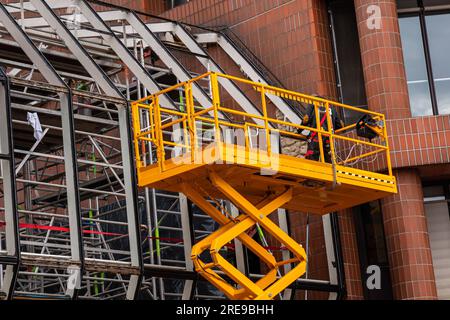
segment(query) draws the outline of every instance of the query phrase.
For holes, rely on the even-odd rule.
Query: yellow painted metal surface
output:
[[[396,181],[392,173],[386,127],[379,131],[379,138],[371,142],[351,134],[356,124],[347,124],[344,128],[333,131],[330,110],[342,109],[348,112],[368,114],[386,124],[384,115],[331,101],[257,83],[227,75],[210,72],[132,103],[135,148],[139,187],[152,187],[169,191],[182,192],[221,226],[218,230],[194,245],[192,251],[192,257],[196,270],[231,299],[273,299],[289,285],[305,272],[307,260],[304,249],[267,217],[278,208],[308,213],[325,214],[381,198],[397,192]],[[254,282],[243,274],[220,254],[220,250],[236,237],[267,266],[268,272],[264,277]],[[274,95],[300,103],[312,104],[315,108],[317,128],[311,128],[276,118],[274,107],[266,100],[268,95]],[[276,144],[278,137],[302,140],[306,139],[301,130],[315,132],[319,138],[320,160],[316,161],[279,153]],[[251,114],[236,109],[235,104],[220,85],[222,79],[228,79],[243,87],[247,86],[261,101],[260,108],[261,114]],[[247,232],[257,224],[293,254],[293,260],[277,262],[271,252],[252,239]],[[192,92],[194,83],[210,87],[212,105],[207,108],[197,107]],[[210,203],[208,199],[228,199],[240,210],[240,215],[235,218]],[[160,107],[159,97],[163,94],[178,96],[183,103],[178,111]],[[384,162],[385,174],[368,169],[377,156]],[[325,111],[327,125],[325,130],[319,118],[319,107]],[[282,266],[288,263],[293,265],[290,271],[277,277]],[[212,262],[203,262],[199,255],[205,251],[209,251]],[[323,138],[330,140],[330,150],[324,150]],[[329,152],[330,163],[326,162],[325,152]],[[359,154],[352,154],[353,150],[360,150]],[[219,275],[216,270],[221,270],[225,275]]]

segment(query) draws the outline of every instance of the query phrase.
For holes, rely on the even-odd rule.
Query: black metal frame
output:
[[[343,300],[346,296],[347,292],[346,288],[345,275],[344,262],[343,258],[342,245],[340,237],[339,219],[338,214],[335,212],[330,214],[330,218],[331,226],[333,241],[333,246],[335,258],[335,264],[337,275],[337,300]]]
[[[187,197],[188,209],[188,214],[190,223],[189,227],[190,229],[190,233],[191,243],[193,246],[196,242],[195,239],[195,232],[193,222],[194,217],[193,208],[194,205],[192,201],[188,198]],[[194,271],[196,275],[196,277],[193,281],[189,299],[193,299],[195,295],[195,291],[197,287],[197,283],[200,277],[198,273]],[[186,260],[189,257],[185,257]]]
[[[11,191],[12,189],[11,199],[13,207],[13,218],[14,230],[13,235],[16,249],[14,256],[6,256],[0,257],[0,264],[13,265],[13,277],[9,291],[7,294],[8,299],[12,299],[18,272],[21,261],[20,258],[19,221],[18,223],[17,200],[17,191],[14,168],[15,166],[14,150],[12,134],[13,130],[11,112],[10,89],[9,79],[1,67],[0,70],[0,82],[1,82],[5,92],[5,101],[1,102],[5,104],[7,119],[7,126],[9,146],[8,154],[2,154],[2,159],[10,162],[10,169],[8,173],[4,172],[2,173],[10,175]]]
[[[433,181],[423,182],[422,185],[424,187],[432,186],[436,186],[441,185],[443,188],[445,200],[447,201],[448,208],[449,214],[449,218],[450,216],[450,181],[449,179],[445,179],[443,180]]]
[[[356,211],[358,207],[355,207],[353,213],[353,221],[355,225],[356,236],[357,240],[357,247],[360,265],[361,279],[363,283],[364,299],[372,300],[380,298],[376,296],[371,298],[368,288],[365,284],[364,273],[366,272],[366,268],[369,264],[368,260],[367,247],[367,242],[365,237],[366,233],[364,229],[361,213]],[[386,299],[393,300],[392,284],[389,263],[385,264],[376,263],[381,269],[388,270],[387,275],[389,278],[389,282],[390,286],[388,289],[384,288],[383,293],[383,297],[380,299]],[[385,237],[384,225],[382,225],[383,235],[383,240],[384,246],[387,250],[386,238]],[[380,210],[381,218],[383,222],[383,213],[381,207],[381,201],[377,200]]]
[[[450,181],[448,181],[444,186],[444,193],[445,199],[447,202],[448,209],[449,215],[450,218]]]

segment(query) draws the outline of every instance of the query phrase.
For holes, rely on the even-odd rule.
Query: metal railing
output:
[[[180,83],[155,94],[132,103],[134,136],[137,165],[138,169],[143,167],[142,157],[153,151],[146,149],[149,144],[153,146],[157,154],[157,162],[162,172],[168,170],[165,163],[168,148],[177,148],[184,151],[194,161],[196,152],[213,142],[221,146],[225,141],[223,134],[224,129],[236,130],[240,129],[244,134],[244,146],[247,156],[249,151],[264,152],[270,160],[273,155],[278,155],[278,150],[271,147],[271,135],[285,136],[293,139],[306,140],[311,137],[298,132],[306,130],[315,134],[318,138],[320,157],[319,162],[326,163],[325,152],[329,152],[332,165],[349,166],[356,161],[382,153],[385,153],[385,167],[391,177],[392,171],[385,117],[383,114],[316,97],[311,96],[223,74],[209,72],[187,81]],[[315,128],[282,120],[270,116],[274,110],[268,110],[267,95],[275,95],[291,100],[312,105],[315,111]],[[338,130],[334,131],[330,112],[331,108],[351,110],[362,115],[367,114],[383,124],[382,133],[377,137],[375,142],[369,141],[352,133],[357,123],[348,124]],[[246,85],[251,87],[260,95],[260,108],[261,114],[251,114],[224,106],[229,99],[221,99],[221,92],[220,82],[221,78],[228,79],[240,85]],[[196,108],[192,92],[193,84],[205,80],[210,82],[212,98],[212,105],[207,108]],[[184,95],[186,106],[184,111],[173,110],[162,107],[159,102],[159,96],[173,92],[177,92]],[[252,136],[251,130],[255,130],[264,136],[266,144],[263,150],[253,147],[251,142]],[[345,142],[367,148],[351,158],[350,150],[339,150],[340,142]],[[213,129],[213,138],[199,141],[199,132],[204,126]],[[330,141],[330,151],[325,150],[323,143],[324,137]],[[180,129],[182,139],[174,139],[174,129]],[[221,118],[220,114],[233,115],[229,118],[241,118],[241,120],[230,120]],[[325,112],[326,117],[320,119],[319,108]]]

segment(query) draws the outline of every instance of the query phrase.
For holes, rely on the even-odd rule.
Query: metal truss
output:
[[[223,295],[197,276],[190,258],[191,247],[219,227],[182,194],[165,192],[148,188],[138,190],[135,175],[129,101],[141,98],[208,71],[224,71],[208,52],[208,47],[220,48],[252,81],[269,82],[236,48],[230,40],[220,33],[133,11],[98,1],[76,0],[30,0],[0,5],[0,66],[4,67],[0,77],[0,276],[1,298],[122,299],[224,299]],[[295,289],[342,292],[342,279],[330,261],[330,281],[299,278],[283,295],[284,300],[293,298]],[[223,80],[222,85],[229,99],[248,113],[262,113],[234,82]],[[239,269],[253,279],[260,277],[249,269],[249,256],[238,239],[230,254]],[[211,104],[210,84],[206,82],[194,86],[192,92],[198,110]],[[300,123],[301,117],[280,97],[268,95],[273,104],[292,122]],[[185,98],[181,95],[161,97],[161,105],[173,110],[185,108]],[[42,138],[34,139],[27,113],[37,113],[42,127]],[[213,203],[220,210],[226,209],[237,216],[240,212],[230,202]],[[288,214],[280,209],[278,216],[280,227],[289,232]],[[326,252],[335,253],[337,243],[330,236]]]

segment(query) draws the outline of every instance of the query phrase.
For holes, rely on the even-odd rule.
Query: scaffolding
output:
[[[31,0],[0,4],[0,299],[224,299],[224,294],[199,278],[191,254],[192,247],[217,229],[218,225],[205,211],[203,206],[212,206],[236,220],[241,209],[215,195],[200,205],[192,203],[181,190],[171,190],[146,185],[138,188],[133,140],[131,102],[168,90],[159,96],[159,105],[167,111],[184,113],[192,98],[196,107],[206,117],[213,103],[211,80],[191,81],[206,72],[226,73],[210,54],[210,48],[223,54],[241,70],[248,80],[263,85],[272,84],[261,66],[242,54],[243,50],[223,32],[192,26],[93,0]],[[332,214],[324,217],[330,280],[299,278],[282,291],[281,299],[292,299],[296,289],[330,292],[330,298],[343,297],[343,267],[339,244],[337,216]],[[263,117],[263,111],[233,78],[220,77],[220,86],[243,113]],[[298,104],[281,95],[258,92],[290,123],[301,123],[302,111]],[[263,276],[250,271],[248,253],[241,241],[234,239],[228,254],[235,267],[254,281]],[[283,208],[276,211],[278,223],[283,232],[289,233],[288,213]],[[217,110],[217,120],[233,122],[235,116],[224,110]],[[184,85],[187,81],[192,85],[188,97],[180,89],[169,93],[173,85]],[[156,154],[149,152],[141,164],[145,166],[158,163]],[[287,261],[291,256],[286,249],[278,253]],[[167,152],[180,152],[179,146],[167,146]],[[167,132],[176,142],[182,136]],[[287,273],[292,268],[288,262],[282,269]],[[145,117],[139,125],[150,126]],[[264,247],[268,247],[267,239],[260,237]],[[255,117],[257,125],[264,125],[264,121]]]

